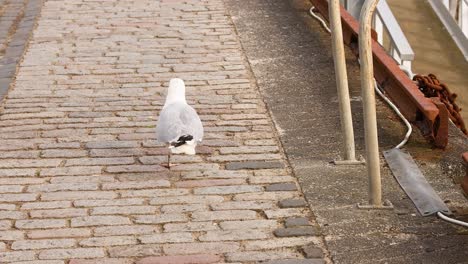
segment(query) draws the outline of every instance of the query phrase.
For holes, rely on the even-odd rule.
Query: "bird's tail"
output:
[[[196,147],[197,143],[193,138],[193,136],[189,135],[184,135],[179,138],[176,142],[171,143],[171,146],[169,146],[171,153],[176,154],[180,154],[195,155],[196,153]]]
[[[193,144],[187,144],[190,142],[186,142],[188,143],[176,147],[174,146],[169,147],[171,151],[171,153],[176,154],[180,154],[195,155],[196,153],[196,145],[195,141]]]

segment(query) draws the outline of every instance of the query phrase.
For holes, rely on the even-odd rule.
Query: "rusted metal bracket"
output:
[[[400,69],[395,61],[376,40],[375,32],[373,32],[372,49],[373,54],[374,76],[379,85],[397,106],[405,117],[419,128],[427,140],[439,148],[445,148],[448,141],[448,129],[444,129],[444,124],[448,124],[448,115],[444,115],[439,107],[430,99],[425,97],[418,88],[416,84]],[[356,56],[359,56],[358,42],[359,22],[353,17],[341,6],[341,15],[343,30],[343,42],[349,46]],[[325,0],[310,0],[321,15],[328,20],[328,2]]]
[[[463,162],[464,160],[464,165],[466,170],[466,174],[464,178],[461,183],[461,186],[467,196],[468,196],[468,152],[466,152],[462,154]]]

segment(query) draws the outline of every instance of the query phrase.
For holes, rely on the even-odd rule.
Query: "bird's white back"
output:
[[[192,136],[195,143],[201,141],[203,137],[203,128],[202,123],[197,113],[192,107],[188,105],[185,99],[185,84],[181,79],[175,78],[170,81],[165,104],[159,116],[156,130],[157,136],[157,140],[162,143],[172,143],[178,140],[180,136],[188,135]]]

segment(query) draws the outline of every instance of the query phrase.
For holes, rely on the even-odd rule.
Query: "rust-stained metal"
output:
[[[464,165],[466,170],[466,174],[463,180],[462,181],[461,186],[467,196],[468,196],[468,152],[466,152],[462,154],[462,157],[464,161]]]
[[[417,81],[419,88],[426,97],[437,97],[444,104],[448,111],[449,117],[458,128],[466,135],[468,134],[464,121],[460,114],[461,109],[456,103],[457,94],[451,93],[447,86],[439,81],[434,74],[429,74],[428,76],[420,75],[414,75],[413,80]]]
[[[442,104],[437,106],[431,99],[425,97],[414,82],[401,70],[395,61],[376,40],[376,35],[374,31],[372,45],[374,72],[374,76],[379,85],[398,107],[405,117],[419,128],[426,139],[439,148],[445,148],[448,141],[448,129],[444,129],[444,124],[449,122],[445,119],[449,117],[441,113],[441,108],[446,107]],[[341,16],[343,28],[343,38],[345,42],[357,56],[359,55],[358,44],[359,22],[353,17],[341,6]],[[325,0],[310,0],[315,8],[324,18],[328,20],[328,2]]]
[[[445,148],[446,145],[447,147],[448,141],[448,133],[449,127],[448,120],[449,114],[447,109],[444,103],[437,97],[432,97],[431,99],[432,101],[436,106],[439,110],[439,114],[435,121],[434,125],[438,128],[434,133],[434,145],[439,148]]]

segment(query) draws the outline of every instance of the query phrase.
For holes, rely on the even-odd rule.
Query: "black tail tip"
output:
[[[184,144],[188,141],[189,141],[193,140],[193,136],[191,135],[182,135],[184,136],[180,136],[176,142],[171,143],[172,146],[176,147],[180,146]]]

